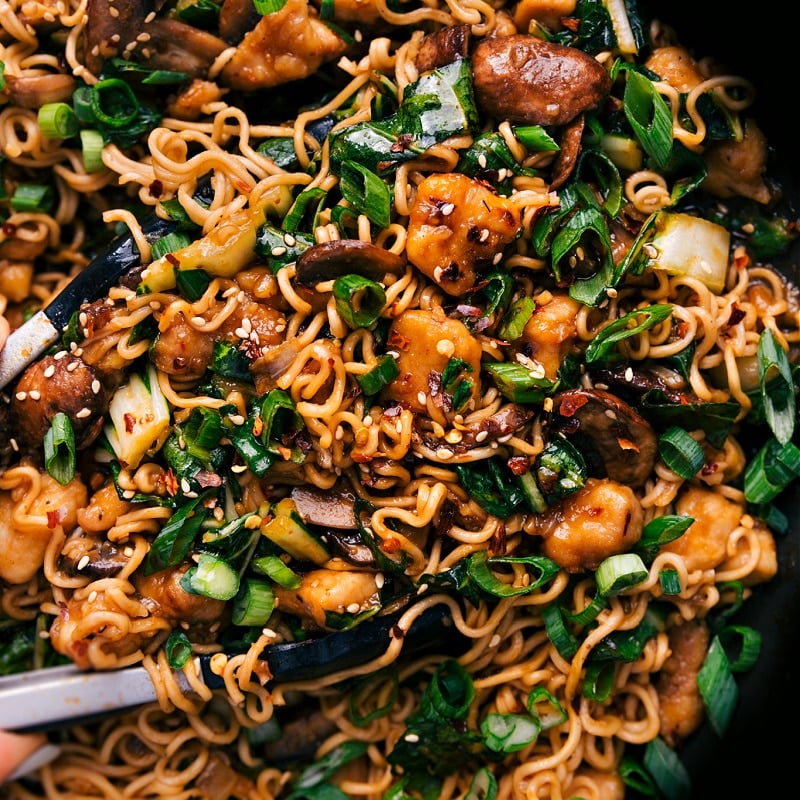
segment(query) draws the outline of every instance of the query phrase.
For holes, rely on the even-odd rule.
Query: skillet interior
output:
[[[797,690],[800,653],[800,488],[796,484],[778,504],[790,521],[790,532],[778,540],[779,574],[750,599],[735,621],[758,629],[763,636],[761,657],[753,671],[737,677],[741,697],[729,731],[722,740],[706,725],[688,741],[681,754],[692,776],[692,798],[736,797],[751,789],[772,792],[797,787],[797,765],[781,754],[787,752],[784,730],[792,731],[800,713],[800,694]],[[773,171],[787,184],[787,199],[796,209],[800,208],[800,163],[796,160],[797,132],[790,120],[795,114],[795,86],[800,75],[796,37],[800,11],[794,4],[766,9],[763,15],[739,13],[725,0],[664,0],[647,4],[678,31],[681,39],[700,56],[714,55],[733,71],[752,80],[758,92],[752,114],[766,134],[773,149]],[[777,265],[793,281],[800,281],[800,242],[796,242],[790,255]]]

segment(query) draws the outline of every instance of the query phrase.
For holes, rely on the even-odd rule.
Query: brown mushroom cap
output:
[[[34,450],[39,449],[55,415],[60,412],[68,416],[72,424],[77,449],[88,447],[100,432],[108,402],[106,393],[95,369],[74,355],[67,354],[61,357],[47,356],[28,367],[19,380],[11,400],[11,429],[16,439],[27,448]]]
[[[483,111],[500,120],[529,124],[555,126],[566,125],[583,112],[597,108],[610,91],[612,83],[609,75],[596,59],[580,50],[546,41],[530,35],[519,34],[510,36],[485,38],[476,46],[472,58],[476,100]]]
[[[642,486],[652,472],[657,454],[657,437],[650,424],[629,405],[611,393],[598,389],[573,389],[561,393],[554,397],[553,413],[557,427],[569,436],[579,440],[579,447],[588,457],[599,462],[608,478],[634,488]]]
[[[303,285],[310,286],[348,274],[357,274],[379,282],[389,274],[400,276],[405,268],[405,261],[401,256],[369,242],[351,239],[345,239],[316,244],[303,251],[297,260],[296,269],[297,281]]]

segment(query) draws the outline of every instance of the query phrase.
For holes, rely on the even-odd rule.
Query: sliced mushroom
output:
[[[61,411],[69,418],[73,429],[76,448],[81,449],[89,446],[100,432],[108,402],[107,395],[95,369],[76,356],[67,354],[62,357],[47,356],[28,367],[18,382],[11,403],[11,419],[14,432],[22,444],[32,449],[39,449],[55,415]]]
[[[224,40],[210,33],[170,18],[159,18],[142,25],[140,34],[136,39],[136,47],[131,50],[131,57],[153,68],[187,73],[191,78],[206,78],[209,69],[217,58],[228,46]]]
[[[151,3],[146,0],[88,0],[86,12],[86,26],[84,30],[84,41],[85,65],[94,75],[101,72],[104,61],[116,56],[141,32],[145,17],[151,10]],[[109,13],[112,7],[116,13]]]
[[[554,162],[550,182],[550,189],[556,189],[563,185],[573,172],[582,148],[582,137],[585,125],[585,120],[583,116],[579,116],[565,127],[559,141],[559,152]]]
[[[263,745],[263,755],[268,761],[287,766],[313,758],[320,744],[336,730],[336,723],[324,715],[322,711],[293,709],[292,718],[285,721],[281,720],[281,736],[277,739]]]
[[[303,251],[297,259],[296,276],[298,282],[307,286],[313,286],[320,282],[334,279],[346,274],[358,274],[379,282],[384,280],[387,274],[398,276],[402,274],[405,268],[405,262],[402,257],[369,242],[352,239],[344,239],[316,244]]]
[[[420,73],[426,72],[441,67],[454,61],[458,58],[466,58],[468,54],[470,31],[470,26],[466,24],[459,24],[448,26],[425,36],[422,41],[416,56],[416,66]]]
[[[610,91],[612,82],[607,72],[596,59],[580,50],[550,42],[525,34],[487,38],[477,45],[472,57],[475,91],[478,104],[484,111],[497,119],[520,123],[555,126],[569,123],[582,113],[597,108]]]
[[[589,465],[605,477],[634,488],[642,486],[652,472],[657,454],[657,438],[650,424],[629,405],[611,393],[598,389],[576,389],[563,392],[554,398],[553,414],[557,428],[575,440],[577,445],[587,458]]]
[[[335,486],[328,490],[323,490],[311,485],[303,485],[292,488],[291,495],[299,514],[304,522],[325,527],[346,530],[356,530],[356,526],[354,506],[356,496],[341,486]]]
[[[69,550],[59,558],[59,567],[69,576],[82,576],[94,579],[100,579],[114,577],[129,563],[130,558],[123,553],[124,548],[104,538],[97,537],[90,548],[82,547],[76,550],[74,555],[69,554]]]
[[[76,86],[75,79],[70,75],[59,73],[52,73],[43,75],[29,76],[21,76],[7,75],[5,79],[9,99],[12,104],[29,109],[40,109],[44,104],[70,101]]]

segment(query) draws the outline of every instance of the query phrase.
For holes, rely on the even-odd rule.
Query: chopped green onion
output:
[[[333,282],[333,294],[338,312],[344,321],[354,328],[368,328],[377,321],[386,302],[386,292],[380,284],[357,274],[342,275]]]
[[[355,376],[357,381],[361,387],[365,395],[370,396],[377,394],[382,388],[392,382],[399,374],[399,370],[396,359],[387,353],[378,357],[376,364],[370,371],[364,374]]]
[[[299,588],[302,582],[300,576],[287,566],[280,557],[273,555],[269,555],[254,559],[250,562],[252,567],[266,576],[283,588],[294,589]]]
[[[261,15],[267,15],[279,11],[284,7],[286,0],[253,0],[253,4],[257,12]]]
[[[552,393],[558,383],[547,378],[534,375],[529,368],[518,362],[496,362],[483,364],[483,368],[493,379],[498,389],[507,399],[521,403],[541,403],[545,397]]]
[[[51,420],[51,426],[45,434],[44,439],[44,452],[45,466],[48,474],[61,484],[66,485],[74,478],[76,465],[76,451],[73,427],[70,418],[62,412],[57,412]]]
[[[506,341],[512,342],[519,338],[522,334],[526,325],[535,311],[536,307],[536,301],[531,297],[526,295],[514,301],[509,308],[504,317],[498,330],[498,337]]]
[[[38,109],[37,121],[42,134],[49,139],[66,139],[75,136],[79,130],[79,120],[72,106],[64,102],[46,103]]]
[[[598,593],[606,597],[618,594],[644,581],[648,575],[648,571],[640,556],[635,553],[623,553],[608,557],[601,562],[596,571],[595,577]]]
[[[111,78],[101,81],[93,86],[90,101],[91,109],[97,121],[111,128],[122,128],[131,124],[137,117],[140,107],[132,88],[124,80],[117,78]]]
[[[10,203],[12,210],[19,212],[47,212],[52,205],[54,196],[52,187],[46,184],[34,184],[22,183],[17,186],[11,198]]]
[[[542,731],[558,726],[567,721],[568,715],[562,704],[552,693],[542,686],[538,686],[531,690],[526,701],[528,712],[538,720]]]
[[[666,595],[678,595],[682,590],[679,574],[675,569],[664,569],[659,572],[659,581],[662,591]]]
[[[680,477],[688,480],[695,476],[702,467],[705,460],[701,445],[685,430],[676,426],[671,426],[659,437],[658,446],[659,452],[666,466]]]
[[[659,304],[635,310],[626,314],[603,328],[590,343],[585,352],[585,362],[590,363],[604,361],[608,359],[615,344],[636,335],[657,325],[669,318],[672,312],[672,304]]]
[[[796,405],[791,368],[785,350],[778,344],[772,331],[767,327],[760,336],[757,350],[761,392],[767,423],[778,441],[785,445],[792,437],[796,419]]]
[[[769,503],[783,491],[791,481],[800,475],[800,450],[791,441],[781,446],[776,438],[770,438],[759,450],[746,466],[744,478],[744,491],[746,500],[751,503],[760,504]]]
[[[177,269],[175,272],[176,287],[181,295],[191,302],[195,302],[201,298],[208,288],[212,280],[212,276],[204,270],[200,269],[181,270]]]
[[[99,131],[92,129],[84,129],[80,131],[80,136],[82,148],[82,154],[84,166],[87,172],[96,172],[104,169],[104,164],[102,158],[102,154],[105,142],[102,135]]]
[[[372,222],[382,228],[386,228],[390,225],[391,195],[388,187],[380,177],[366,167],[354,161],[345,161],[341,166],[340,189],[343,196],[359,213],[363,213]]]
[[[552,603],[542,608],[542,615],[548,637],[562,658],[569,660],[573,658],[579,647],[578,639],[567,629],[561,607],[556,603]]]
[[[665,800],[688,800],[691,795],[691,788],[690,779],[686,769],[675,752],[660,737],[656,737],[646,745],[643,761],[644,766]]]
[[[558,144],[547,132],[542,126],[536,125],[529,126],[516,126],[513,130],[515,137],[530,151],[536,152],[547,151],[558,151],[560,148]]]
[[[260,579],[248,578],[241,586],[234,602],[231,617],[233,624],[241,626],[264,626],[270,618],[275,606],[275,598],[269,583]]]
[[[165,652],[170,667],[175,670],[181,670],[189,660],[192,654],[192,647],[188,638],[184,632],[179,630],[174,630],[169,636],[165,645]]]
[[[197,564],[190,567],[180,580],[181,587],[189,593],[198,594],[217,600],[229,600],[236,596],[239,589],[239,576],[236,570],[222,558],[207,552],[202,552],[199,557]]]
[[[592,701],[604,703],[610,698],[614,686],[615,674],[615,666],[613,661],[603,661],[586,664],[585,674],[582,684],[582,695]]]
[[[167,254],[173,252],[189,245],[192,241],[187,233],[180,231],[173,231],[161,237],[154,242],[151,247],[151,260],[155,261],[161,258]]]
[[[738,688],[732,674],[730,663],[719,637],[714,636],[704,662],[697,676],[697,685],[706,710],[709,722],[716,733],[722,737],[729,725],[738,700]]]
[[[626,72],[626,84],[623,97],[624,112],[637,138],[644,149],[653,160],[658,170],[665,170],[671,157],[673,147],[672,114],[665,100],[661,97],[652,81],[642,74],[629,68]]]
[[[559,573],[560,567],[552,560],[544,556],[501,556],[487,557],[485,549],[475,553],[468,557],[467,571],[471,579],[482,589],[493,597],[508,597],[527,594],[545,585]],[[512,564],[523,565],[529,568],[528,575],[529,579],[524,585],[515,586],[496,577],[489,567],[504,564]]]
[[[535,718],[518,714],[511,714],[489,713],[481,723],[480,729],[487,747],[494,752],[507,754],[519,751],[535,742],[540,732],[539,722]]]
[[[663,515],[653,519],[645,525],[640,539],[635,548],[646,564],[652,562],[664,545],[682,536],[694,521],[694,518],[683,515]]]
[[[474,775],[466,794],[464,795],[463,800],[496,800],[498,792],[498,785],[495,777],[488,767],[481,767]]]
[[[736,638],[739,646],[738,657],[730,663],[731,672],[747,672],[753,668],[761,652],[762,638],[760,632],[748,626],[738,625],[730,625],[719,632],[720,641],[729,649],[732,645],[731,640]]]

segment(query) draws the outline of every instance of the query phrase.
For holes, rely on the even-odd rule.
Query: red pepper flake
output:
[[[5,222],[2,226],[2,232],[5,236],[9,237],[13,237],[17,230],[17,226],[13,223],[9,222]]]
[[[621,450],[631,450],[639,453],[639,447],[631,440],[620,437],[616,440]]]
[[[716,462],[711,462],[703,465],[701,472],[702,475],[707,476],[711,475],[718,471],[720,465]]]
[[[559,407],[560,414],[565,417],[572,417],[578,409],[587,404],[589,400],[587,396],[583,394],[576,395],[569,395],[563,399]]]
[[[66,510],[62,507],[54,510],[49,510],[46,512],[47,520],[47,527],[52,530],[58,526],[66,516]]]
[[[403,351],[407,351],[410,347],[411,341],[409,338],[395,331],[391,331],[388,338],[387,344],[389,348]]]
[[[389,538],[384,540],[381,546],[381,549],[388,554],[392,554],[398,552],[402,547],[401,542],[397,539],[393,538]]]
[[[174,253],[169,252],[164,255],[166,259],[172,266],[177,267],[180,265],[180,261],[178,257],[174,255]]]
[[[530,466],[528,458],[525,456],[515,456],[508,459],[507,465],[513,473],[518,476],[523,475],[528,472]]]
[[[125,413],[123,417],[125,426],[126,433],[131,433],[135,426],[137,421],[135,415],[129,413]]]
[[[260,436],[263,431],[264,425],[263,420],[260,415],[256,415],[253,422],[253,427],[252,431],[255,436]]]

